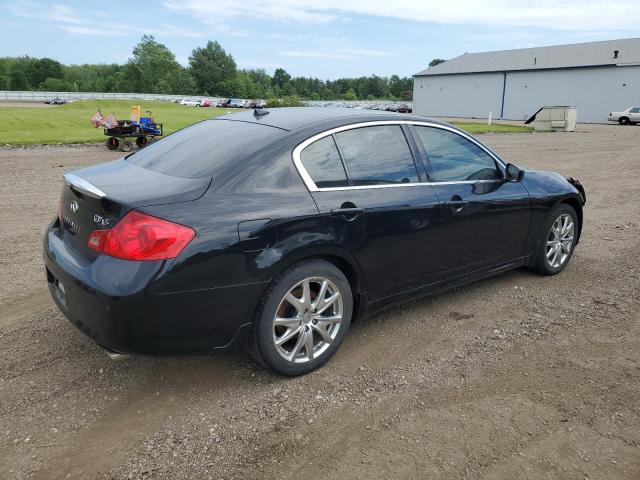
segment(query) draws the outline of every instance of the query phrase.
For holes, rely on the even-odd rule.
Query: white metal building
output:
[[[414,112],[419,115],[486,118],[491,111],[494,118],[523,120],[545,105],[569,105],[578,107],[578,122],[606,122],[609,112],[640,104],[640,38],[627,39],[480,53],[467,53],[425,70],[414,75]]]

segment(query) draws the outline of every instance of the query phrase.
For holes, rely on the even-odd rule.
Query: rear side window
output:
[[[418,177],[412,154],[400,126],[396,125],[387,125],[360,128],[344,131],[336,134],[336,138],[351,180],[357,186],[410,183],[418,182]]]
[[[327,136],[311,144],[302,151],[300,157],[304,167],[318,188],[322,188],[341,187],[348,186],[348,181],[336,146],[332,136]]]
[[[151,145],[127,157],[127,161],[138,166],[177,177],[194,178],[211,177],[231,163],[245,159],[258,152],[270,143],[284,134],[281,130],[268,126],[246,122],[223,120],[206,120],[171,134],[157,143]]]
[[[458,134],[438,128],[414,126],[418,139],[423,145],[426,151],[428,159],[428,172],[430,181],[438,182],[455,181],[486,180],[500,179],[502,176],[496,165],[494,159],[474,143]]]

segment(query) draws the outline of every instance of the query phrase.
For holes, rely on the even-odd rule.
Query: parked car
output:
[[[244,100],[240,99],[230,98],[228,101],[226,106],[230,108],[243,108],[244,104]]]
[[[180,104],[182,105],[196,107],[200,107],[201,101],[197,99],[185,99],[187,98],[180,100]]]
[[[48,100],[47,99],[44,103],[46,104],[55,105],[60,105],[68,103],[68,100],[57,97],[56,98]]]
[[[206,99],[202,99],[200,102],[200,107],[208,107],[206,108],[212,107],[212,105],[211,101]]]
[[[608,117],[608,121],[617,122],[621,125],[635,125],[640,122],[640,107],[630,107],[621,112],[611,112]]]
[[[257,100],[252,100],[250,103],[250,107],[252,108],[256,108],[260,109],[261,108],[265,108],[266,106],[267,105],[265,100],[261,99],[255,99]]]
[[[226,115],[194,124],[122,159],[66,173],[58,214],[44,235],[44,257],[49,288],[56,305],[75,326],[108,351],[129,354],[205,353],[247,348],[256,359],[282,375],[301,375],[320,367],[337,351],[353,321],[383,308],[520,267],[529,267],[545,275],[555,275],[567,267],[581,235],[585,192],[579,181],[551,172],[525,170],[503,159],[470,135],[449,124],[411,115],[329,108],[281,108]]]

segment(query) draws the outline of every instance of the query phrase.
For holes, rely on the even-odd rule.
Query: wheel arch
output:
[[[290,255],[285,259],[272,266],[271,271],[271,278],[275,278],[293,265],[304,261],[317,259],[325,261],[334,265],[346,276],[351,288],[353,297],[353,306],[352,321],[357,319],[364,310],[364,304],[366,301],[366,284],[364,275],[356,260],[350,253],[339,248],[315,248],[302,250]]]
[[[583,207],[581,202],[577,198],[573,197],[568,197],[559,201],[557,205],[565,204],[571,206],[576,212],[578,219],[578,232],[575,244],[578,245],[581,235],[583,223]]]

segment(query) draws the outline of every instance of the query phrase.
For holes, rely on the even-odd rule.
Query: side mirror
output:
[[[509,163],[506,167],[506,180],[512,182],[517,182],[521,181],[525,171],[516,165]]]

